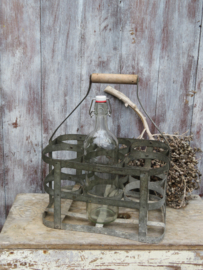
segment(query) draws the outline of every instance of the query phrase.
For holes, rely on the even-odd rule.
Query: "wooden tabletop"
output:
[[[70,231],[52,229],[47,227],[42,224],[42,214],[48,203],[48,194],[19,194],[16,198],[2,231],[0,235],[0,248],[3,249],[11,248],[62,249],[76,249],[85,250],[89,249],[98,250],[104,249],[119,250],[125,250],[132,249],[136,250],[155,249],[160,250],[164,249],[171,250],[189,250],[194,249],[203,250],[203,235],[202,231],[203,227],[203,202],[199,196],[195,195],[186,208],[182,209],[173,209],[167,207],[166,232],[164,239],[158,244],[146,244],[131,240],[103,235]],[[72,205],[73,211],[77,210],[81,203],[78,202]],[[83,203],[82,208],[83,213],[85,210],[85,206]]]

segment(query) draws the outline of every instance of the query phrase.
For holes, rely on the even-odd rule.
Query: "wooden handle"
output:
[[[137,84],[138,79],[138,75],[128,74],[103,74],[95,73],[91,75],[91,82],[95,83],[120,84]]]

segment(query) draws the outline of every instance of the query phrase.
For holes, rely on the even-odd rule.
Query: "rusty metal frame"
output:
[[[124,138],[118,138],[119,144],[125,144],[127,148],[119,149],[119,158],[121,162],[113,166],[111,165],[92,164],[88,162],[92,157],[103,155],[111,155],[111,151],[91,151],[88,156],[84,156],[83,141],[87,135],[69,134],[61,135],[54,139],[53,137],[58,129],[83,101],[89,93],[91,86],[91,81],[86,95],[84,98],[61,124],[57,128],[52,135],[47,146],[42,150],[42,158],[45,163],[49,164],[49,173],[44,180],[44,189],[49,195],[49,204],[43,214],[43,224],[50,228],[93,233],[104,234],[138,241],[148,243],[157,243],[163,239],[165,233],[166,205],[166,195],[167,179],[170,163],[170,146],[165,142]],[[80,225],[64,224],[61,212],[61,199],[67,199],[77,201],[88,202],[134,209],[139,210],[139,230],[137,234],[114,230],[107,228]],[[120,191],[116,197],[100,198],[93,196],[88,192],[93,186],[100,184],[114,184]],[[159,226],[163,228],[163,233],[156,237],[150,237],[147,233],[148,227],[151,223],[148,220],[148,211],[160,209],[162,217],[162,222],[159,222]],[[77,158],[68,160],[52,159],[52,153],[59,151],[72,151],[77,152]],[[61,187],[61,180],[69,180],[73,181],[81,187],[77,190],[73,192],[71,186],[67,187],[68,192],[64,192]],[[107,180],[100,179],[93,174],[96,172],[110,173],[115,175],[115,179]],[[85,182],[85,175],[81,171],[89,171],[94,177],[91,185],[87,186]],[[128,166],[129,161],[135,160],[144,159],[145,163],[144,167],[132,166]],[[151,168],[151,160],[158,160],[163,162],[163,166],[158,168]],[[67,168],[76,169],[76,175],[68,174],[61,172],[61,168]],[[48,210],[54,205],[53,211],[54,219],[51,221],[47,219]],[[160,180],[155,182],[150,181],[150,176],[158,176]],[[69,140],[76,140],[78,144],[72,144],[65,142]],[[139,199],[139,201],[132,200],[133,197]],[[142,147],[145,147],[145,151],[140,150]],[[135,192],[134,189],[139,189],[139,192]]]
[[[42,156],[43,160],[53,168],[44,180],[44,189],[50,195],[49,208],[54,204],[54,222],[46,220],[47,211],[43,215],[43,224],[51,228],[73,230],[85,232],[101,233],[149,243],[157,243],[164,237],[165,227],[165,218],[166,184],[169,167],[169,159],[170,159],[168,146],[162,142],[145,140],[129,139],[122,138],[118,139],[120,144],[124,144],[128,147],[119,150],[119,156],[121,162],[113,166],[107,166],[96,164],[91,164],[84,160],[83,149],[81,142],[85,139],[85,135],[72,134],[70,135],[63,135],[58,137],[50,144],[44,148]],[[61,220],[61,199],[69,199],[75,201],[89,202],[107,205],[130,208],[139,210],[139,235],[136,235],[108,229],[89,226],[63,224]],[[72,168],[78,170],[84,170],[93,172],[99,172],[110,173],[118,176],[117,188],[121,190],[117,197],[105,198],[99,198],[92,196],[88,192],[94,185],[103,184],[115,184],[115,180],[102,180],[95,177],[90,186],[85,186],[85,174],[80,173],[76,175],[67,174],[61,172],[61,168]],[[162,236],[155,238],[151,238],[147,236],[148,211],[157,209],[161,209],[163,217],[162,225],[164,230]],[[58,160],[46,155],[53,152],[63,150],[77,151],[78,157],[70,160]],[[80,185],[80,189],[73,191],[65,192],[61,190],[61,180],[70,180]],[[127,165],[130,160],[144,159],[145,159],[145,167],[130,167]],[[149,164],[154,158],[165,163],[162,167],[154,169]],[[150,182],[150,176],[157,176],[162,180],[154,182]],[[136,147],[148,146],[146,152],[135,150]],[[128,196],[135,197],[141,197],[139,202],[130,200]],[[66,143],[67,140],[77,140],[79,145]],[[160,197],[149,193],[151,190],[161,195]],[[139,188],[141,192],[138,194],[132,190]],[[147,199],[156,200],[150,204]],[[157,152],[157,148],[161,148],[163,152]],[[99,151],[97,155],[102,155]],[[123,186],[128,180],[128,184]],[[51,187],[54,182],[54,188]],[[89,154],[89,159],[92,157]],[[92,155],[96,154],[94,151]]]

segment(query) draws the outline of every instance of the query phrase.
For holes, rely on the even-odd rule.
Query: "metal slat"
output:
[[[142,174],[140,177],[140,199],[139,218],[139,241],[144,241],[147,235],[147,224],[148,214],[147,216],[148,210],[148,174],[146,173],[147,174]]]
[[[61,172],[61,168],[60,163],[56,163],[54,167],[54,228],[57,229],[61,229],[61,180],[60,176]]]
[[[50,195],[50,202],[43,215],[43,223],[47,226],[52,228],[94,233],[101,233],[134,240],[147,243],[157,243],[164,237],[165,229],[165,220],[163,217],[163,222],[156,222],[148,221],[148,211],[158,209],[162,210],[164,216],[165,214],[165,197],[167,176],[170,160],[170,156],[167,155],[168,151],[157,152],[153,152],[155,146],[167,150],[167,144],[163,148],[163,143],[147,141],[133,139],[129,139],[126,156],[122,154],[118,158],[122,161],[116,166],[90,164],[88,158],[86,163],[83,157],[82,142],[85,137],[81,138],[80,135],[69,135],[79,142],[76,150],[75,146],[73,150],[77,152],[77,158],[70,160],[54,160],[52,157],[52,151],[63,148],[64,143],[57,138],[51,142],[43,151],[43,160],[49,164],[49,173],[44,181],[45,191]],[[139,229],[138,234],[135,234],[103,228],[101,224],[94,226],[72,225],[64,224],[63,220],[66,214],[69,215],[67,209],[61,209],[61,199],[69,199],[69,200],[94,203],[128,208],[139,209],[139,220],[135,221],[125,221],[124,223],[129,223],[137,224],[139,221]],[[121,189],[119,195],[112,198],[100,198],[92,195],[87,192],[91,187],[100,183],[113,184],[102,179],[96,178],[92,181],[91,185],[85,186],[84,176],[81,174],[82,170],[91,171],[94,175],[94,172],[109,172],[116,175],[122,175],[118,187]],[[72,180],[81,185],[79,192],[67,189],[61,189],[61,180]],[[164,232],[158,237],[149,237],[147,234],[147,226],[161,226]],[[128,161],[140,158],[145,159],[145,163],[144,167],[135,167],[137,166],[128,167]],[[151,168],[151,159],[159,159],[167,163],[163,167],[156,169]],[[76,168],[76,175],[61,173],[61,167],[72,168]],[[137,152],[131,148],[134,143],[140,147],[147,146],[146,152],[140,151]],[[161,180],[157,182],[150,182],[150,175],[158,175]],[[53,213],[53,222],[46,219],[46,212]],[[149,194],[149,190],[160,193],[161,197]],[[132,190],[137,188],[141,189],[139,195]],[[130,182],[125,187],[123,184],[130,178]],[[134,201],[132,197],[138,197],[140,202]],[[65,208],[70,207],[70,201],[66,203]],[[55,198],[54,208],[50,208],[53,203],[53,198]],[[99,153],[94,153],[89,155],[89,159],[93,155],[101,154]],[[61,139],[71,138],[65,135]],[[121,143],[125,144],[124,138]],[[76,213],[70,214],[73,217]],[[81,151],[76,151],[81,147]],[[149,197],[152,200],[149,203]],[[119,219],[117,222],[122,223]],[[57,144],[61,144],[58,148]],[[124,193],[124,201],[123,198],[123,191]],[[52,186],[54,181],[54,187]]]

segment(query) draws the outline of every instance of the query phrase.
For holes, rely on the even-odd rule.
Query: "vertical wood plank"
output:
[[[42,0],[42,11],[41,15],[42,29],[42,114],[43,136],[43,147],[47,144],[49,139],[56,128],[75,107],[80,102],[81,64],[81,25],[82,1],[64,1],[66,0],[48,1]],[[66,133],[73,134],[78,132],[79,110],[77,110],[63,125],[56,134],[56,136]],[[52,156],[66,159],[76,157],[75,153],[67,152]],[[44,163],[43,168],[43,175],[45,176],[47,169]]]
[[[7,214],[13,202],[16,194],[24,192],[40,192],[42,188],[41,173],[41,95],[40,86],[41,82],[40,65],[40,0],[29,2],[23,0],[17,1],[13,1],[2,1],[2,13],[1,22],[3,26],[2,43],[2,47],[3,53],[1,59],[2,81],[3,117],[4,157],[5,165],[5,180],[6,200]]]
[[[84,2],[83,8],[82,39],[82,49],[81,92],[81,97],[85,96],[88,86],[89,75],[93,73],[120,73],[120,1],[116,0],[110,1],[93,1],[89,0]],[[99,94],[102,95],[106,94],[103,91],[107,85],[105,84],[92,84],[92,88],[88,97],[81,106],[81,118],[79,132],[84,134],[88,134],[94,129],[94,117],[90,119],[89,112],[89,108],[91,103],[91,99]],[[108,118],[108,125],[110,130],[115,133],[114,123],[116,120],[117,115],[115,112],[117,108],[115,107],[116,102],[114,98],[110,97],[112,105],[113,113],[111,118]],[[110,86],[115,87],[115,84]]]
[[[183,133],[191,129],[191,124],[193,105],[193,98],[188,96],[195,87],[195,82],[197,62],[199,35],[199,26],[201,18],[202,9],[202,1],[193,1],[191,0],[186,2],[184,1],[164,1],[163,30],[161,44],[160,66],[159,69],[157,106],[156,121],[163,132],[170,133],[178,132]]]
[[[203,13],[203,0],[202,3],[202,8],[201,6],[202,15],[201,20],[198,21],[200,37],[199,40],[198,61],[196,83],[196,87],[195,89],[196,93],[194,96],[193,116],[192,121],[192,132],[194,137],[193,146],[203,149],[203,104],[202,100],[203,92],[203,33],[202,29]],[[200,158],[199,163],[199,169],[203,176],[203,155],[202,153],[197,157]],[[200,184],[200,190],[197,192],[203,195],[203,180]]]
[[[5,209],[5,185],[4,168],[4,161],[3,163],[4,157],[3,155],[4,151],[4,147],[3,142],[4,144],[3,135],[3,119],[2,96],[2,92],[0,87],[0,232],[2,228],[5,221],[6,216]],[[0,71],[1,73],[1,69]]]
[[[41,173],[41,93],[40,86],[41,82],[40,65],[40,0],[29,1],[23,0],[15,0],[11,1],[1,0],[2,45],[1,70],[2,98],[4,150],[5,172],[5,183],[7,215],[17,193],[40,192],[42,188]]]
[[[2,82],[2,78],[0,74],[0,77],[0,232],[4,224],[6,216],[5,194],[5,185],[4,166],[4,148],[3,129],[3,109],[2,92],[2,88],[1,86]],[[2,9],[0,9],[0,34],[2,37],[3,29],[3,21],[1,20],[2,16]],[[3,52],[2,47],[2,40],[0,37],[0,48],[1,52]],[[0,73],[1,75],[2,73],[1,58],[1,54],[0,56]],[[1,8],[1,4],[0,6]]]
[[[122,53],[120,63],[121,68],[120,72],[128,74],[132,73],[139,75],[139,95],[144,107],[151,117],[155,120],[155,114],[158,80],[159,56],[161,47],[160,44],[161,40],[163,15],[163,1],[134,1],[128,0],[126,1],[122,1],[121,26],[122,36],[121,47],[120,49]],[[118,102],[117,112],[119,113],[117,124],[117,132],[118,136],[131,137],[138,137],[143,130],[144,129],[142,123],[137,115],[129,108],[125,108],[121,102]],[[122,85],[119,89],[125,94],[141,109],[137,99],[136,90],[136,86],[128,85]],[[153,125],[147,120],[152,131],[154,131]]]
[[[48,141],[55,129],[80,101],[80,73],[81,61],[80,57],[81,53],[81,1],[69,2],[62,0],[55,1],[53,2],[42,0],[42,77],[43,75],[42,84],[43,89],[42,100],[43,109],[42,113],[43,127],[43,141],[46,145]],[[56,136],[65,132],[72,133],[77,133],[78,119],[78,113],[76,112],[60,129]]]

